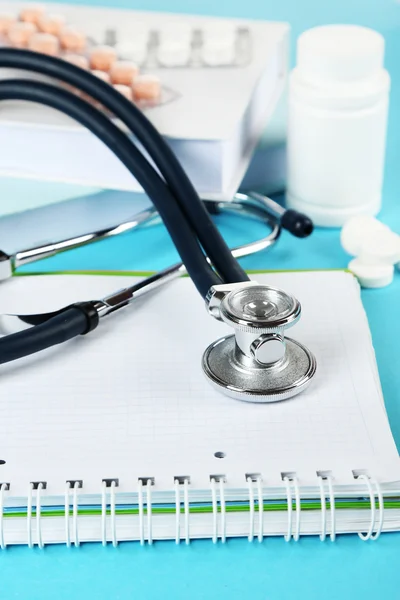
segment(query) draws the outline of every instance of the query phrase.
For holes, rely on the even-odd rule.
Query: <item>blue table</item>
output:
[[[98,600],[124,598],[249,598],[267,600],[301,598],[313,599],[399,597],[399,578],[400,534],[384,534],[377,543],[363,543],[355,536],[340,537],[334,544],[310,538],[287,544],[281,539],[266,539],[263,544],[249,543],[245,540],[229,540],[227,544],[214,546],[208,541],[197,541],[186,547],[166,542],[143,548],[135,543],[122,544],[117,549],[86,544],[80,548],[48,547],[43,551],[21,547],[10,548],[2,554],[0,598],[94,598]],[[387,65],[393,80],[383,209],[380,218],[400,233],[398,152],[400,148],[400,6],[393,0],[339,0],[332,2],[313,0],[246,0],[220,0],[170,0],[168,4],[159,0],[119,0],[113,4],[125,7],[237,16],[289,21],[292,25],[293,41],[302,30],[315,25],[330,22],[357,23],[376,28],[384,34],[387,42]],[[41,263],[41,270],[80,269],[103,269],[146,270],[159,268],[176,260],[176,253],[162,227],[151,232],[137,232]],[[387,289],[363,291],[362,296],[371,327],[388,414],[396,442],[400,449],[400,373],[398,359],[400,328],[399,308],[400,273]],[[290,269],[343,268],[349,260],[341,249],[338,230],[317,230],[308,240],[297,241],[285,234],[272,252],[242,260],[247,269]],[[232,222],[221,221],[221,227],[231,245],[244,240]],[[136,253],[145,237],[149,253],[141,261]],[[100,0],[97,4],[112,4],[110,0]]]

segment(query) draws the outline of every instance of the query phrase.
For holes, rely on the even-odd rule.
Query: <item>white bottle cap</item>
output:
[[[354,25],[328,25],[313,28],[305,32],[298,38],[297,47],[297,66],[301,71],[303,77],[311,81],[339,83],[352,82],[368,78],[383,68],[384,50],[385,43],[382,35],[370,29]]]
[[[384,287],[392,283],[394,274],[394,265],[373,265],[365,264],[360,258],[356,258],[349,262],[348,268],[357,278],[361,286],[365,288],[377,288]]]

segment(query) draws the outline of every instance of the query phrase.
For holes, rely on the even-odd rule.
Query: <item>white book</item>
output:
[[[139,11],[49,3],[45,5],[49,13],[63,14],[69,23],[87,34],[92,44],[113,43],[121,58],[127,56],[122,48],[138,39],[138,31],[146,33],[146,56],[141,70],[160,77],[163,90],[160,103],[143,107],[145,114],[169,143],[199,193],[206,198],[230,198],[239,187],[254,151],[284,89],[287,74],[289,26],[284,23]],[[141,190],[139,184],[112,153],[82,127],[55,110],[25,102],[9,102],[1,104],[0,119],[0,133],[2,141],[0,152],[0,175],[55,181],[122,190]],[[177,22],[190,31],[189,45],[193,49],[199,39],[196,58],[192,54],[186,66],[168,67],[159,63],[157,40]],[[207,32],[219,27],[221,39],[227,30],[237,31],[232,43],[236,51],[231,62],[214,66],[203,64],[202,54]],[[0,11],[18,14],[23,2],[0,2]],[[22,76],[26,77],[27,73],[0,68],[0,78]],[[242,54],[237,50],[240,39],[246,44]]]
[[[244,403],[215,392],[202,373],[201,356],[207,346],[230,329],[208,316],[203,302],[189,278],[179,279],[106,318],[93,333],[52,349],[1,367],[0,388],[1,401],[0,476],[1,483],[0,540],[5,544],[37,544],[132,540],[186,539],[243,536],[253,539],[274,535],[295,536],[359,532],[400,530],[400,464],[384,405],[369,328],[356,281],[348,272],[261,273],[253,278],[293,293],[302,303],[302,318],[290,335],[310,348],[317,358],[317,375],[308,389],[290,400],[267,404]],[[134,282],[135,278],[119,276],[52,275],[15,277],[2,287],[0,312],[37,312],[55,309],[78,300],[93,299]],[[288,488],[282,477],[289,476]]]

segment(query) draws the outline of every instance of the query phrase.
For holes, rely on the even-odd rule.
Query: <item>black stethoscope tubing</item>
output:
[[[230,250],[201,202],[198,195],[182,167],[168,144],[142,112],[107,83],[78,67],[60,59],[25,50],[0,48],[0,67],[20,69],[58,79],[88,95],[108,109],[132,133],[148,154],[165,180],[183,213],[195,232],[205,252],[210,258],[216,270],[224,282],[233,282],[248,281],[248,276],[231,254]]]

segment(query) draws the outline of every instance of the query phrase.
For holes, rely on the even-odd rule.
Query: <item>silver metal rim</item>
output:
[[[260,319],[257,321],[251,321],[237,315],[231,311],[228,303],[230,295],[237,293],[241,290],[236,290],[226,295],[222,301],[220,307],[221,319],[228,324],[233,326],[244,332],[252,333],[258,332],[262,330],[266,332],[282,328],[287,328],[291,327],[297,323],[301,314],[301,306],[298,300],[292,295],[272,286],[261,286],[254,287],[267,287],[271,291],[286,296],[292,302],[292,307],[290,311],[282,317],[277,316],[275,319]]]
[[[268,403],[286,400],[295,396],[302,392],[309,386],[316,371],[317,363],[315,357],[305,346],[293,339],[285,337],[285,343],[294,344],[304,353],[308,360],[308,367],[300,379],[293,381],[290,385],[275,392],[270,390],[266,393],[249,387],[240,388],[232,385],[217,376],[210,365],[210,356],[214,349],[225,341],[235,336],[231,335],[221,338],[210,344],[203,354],[202,363],[202,367],[205,374],[212,386],[219,391],[235,399],[247,402],[256,403]]]

